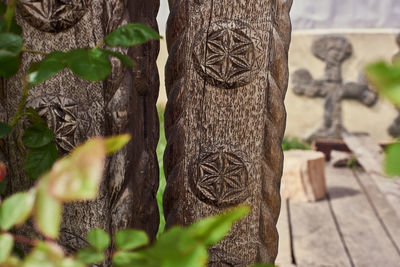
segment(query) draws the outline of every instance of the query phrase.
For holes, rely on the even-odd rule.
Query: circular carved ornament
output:
[[[43,97],[37,97],[27,102],[27,107],[31,107],[36,110],[41,117],[46,121],[50,129],[54,131],[57,145],[60,151],[67,153],[76,147],[80,142],[86,138],[90,127],[89,119],[84,117],[87,112],[79,112],[79,105],[72,99],[62,96],[45,96]]]
[[[241,152],[228,152],[222,147],[213,152],[202,152],[193,167],[194,169],[191,178],[191,187],[193,192],[198,198],[206,203],[219,207],[227,207],[237,205],[247,199],[248,195],[248,171]]]
[[[75,25],[86,13],[91,0],[18,0],[18,6],[22,16],[30,25],[42,31],[55,33],[63,31]]]
[[[208,83],[219,88],[232,89],[244,86],[252,82],[259,72],[261,68],[261,64],[265,61],[262,57],[266,52],[258,35],[251,26],[243,22],[235,20],[229,20],[227,21],[219,21],[212,24],[208,30],[200,31],[196,36],[196,41],[193,50],[193,55],[195,67],[200,76],[204,78]]]

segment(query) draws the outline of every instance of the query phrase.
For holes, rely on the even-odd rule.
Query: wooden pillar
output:
[[[178,224],[187,225],[203,217],[216,214],[227,208],[240,204],[246,204],[252,207],[252,213],[236,225],[226,239],[210,250],[210,266],[244,266],[257,262],[274,262],[277,254],[278,237],[276,224],[280,209],[280,197],[279,193],[283,159],[281,145],[285,127],[286,111],[283,103],[287,87],[288,73],[288,51],[290,40],[291,26],[289,15],[292,0],[234,0],[207,1],[187,0],[169,0],[171,12],[167,28],[167,38],[169,57],[166,69],[166,84],[168,99],[165,117],[167,144],[164,167],[167,179],[167,186],[164,197],[164,205],[167,227]]]
[[[127,54],[138,63],[134,69],[125,68],[116,60],[112,60],[112,75],[103,82],[93,83],[79,79],[66,69],[48,81],[30,90],[27,106],[36,109],[47,121],[56,134],[56,142],[61,155],[65,155],[76,146],[92,136],[106,136],[130,132],[133,140],[123,150],[108,160],[106,174],[100,190],[100,197],[92,202],[69,204],[64,211],[60,242],[71,250],[84,246],[86,234],[92,228],[99,227],[112,234],[121,228],[132,227],[143,229],[154,239],[158,229],[159,217],[156,199],[156,193],[158,186],[158,162],[155,153],[159,135],[159,131],[156,103],[159,87],[159,82],[156,61],[159,49],[159,42],[154,41],[129,49],[121,48],[117,51]],[[156,16],[159,6],[159,0],[119,0],[41,1],[46,3],[35,1],[21,0],[18,5],[17,20],[22,27],[26,48],[46,52],[95,46],[109,33],[123,24],[134,22],[143,22],[157,30]],[[7,142],[8,146],[8,162],[10,169],[10,181],[8,192],[14,192],[27,189],[35,182],[25,176],[24,167],[25,148],[22,143],[22,131],[27,125],[27,121],[22,121]],[[14,113],[21,98],[21,72],[4,83],[4,98],[8,119]],[[42,58],[40,55],[24,54],[21,68],[26,72],[30,64]],[[42,11],[58,10],[58,13],[42,16],[33,10],[46,7],[53,4],[53,7]],[[28,234],[33,230],[27,226],[24,231]]]

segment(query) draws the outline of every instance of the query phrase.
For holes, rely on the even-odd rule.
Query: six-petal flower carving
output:
[[[200,156],[196,167],[197,171],[194,184],[194,190],[200,199],[220,207],[234,205],[240,203],[247,197],[248,175],[247,169],[242,159],[237,155],[231,152],[217,151],[218,152],[204,153]]]

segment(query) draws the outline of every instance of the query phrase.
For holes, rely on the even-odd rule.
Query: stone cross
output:
[[[324,78],[315,80],[307,69],[300,69],[295,72],[292,79],[294,93],[298,95],[304,95],[310,97],[322,97],[325,99],[323,124],[310,134],[307,135],[305,139],[310,140],[321,138],[334,139],[341,139],[342,132],[346,131],[342,122],[342,112],[341,101],[344,99],[355,99],[367,106],[373,106],[376,102],[378,98],[377,94],[369,88],[365,80],[364,75],[360,75],[359,82],[351,82],[343,83],[342,74],[342,63],[351,56],[353,49],[351,44],[345,37],[328,35],[320,37],[313,42],[312,51],[315,56],[326,63]]]
[[[389,134],[394,137],[396,138],[400,137],[400,108],[398,108],[398,115],[394,122],[391,125],[388,130]],[[400,50],[393,58],[393,62],[397,60],[400,60]],[[397,44],[399,47],[400,49],[400,34],[399,34],[396,39]]]

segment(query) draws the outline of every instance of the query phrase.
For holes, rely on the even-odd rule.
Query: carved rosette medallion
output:
[[[221,146],[218,150],[200,153],[199,157],[193,165],[193,172],[190,179],[191,187],[192,191],[198,198],[206,203],[219,207],[227,207],[237,205],[247,199],[248,195],[248,170],[244,158],[246,157],[243,152],[237,151],[231,152]]]
[[[33,107],[47,123],[50,129],[54,130],[57,145],[60,151],[66,153],[70,152],[76,146],[80,144],[80,140],[86,140],[90,127],[89,119],[87,116],[87,112],[83,112],[79,110],[79,105],[72,99],[62,96],[48,96],[38,97],[28,101],[27,107]]]
[[[22,17],[31,25],[41,31],[56,33],[68,29],[76,24],[86,13],[91,0],[18,0],[18,6]]]
[[[262,67],[261,65],[265,60],[261,58],[265,53],[266,49],[255,31],[251,26],[243,22],[235,20],[229,20],[227,21],[219,21],[212,24],[209,29],[201,31],[196,35],[193,51],[193,55],[195,67],[200,76],[204,78],[208,83],[219,88],[232,89],[244,86],[252,82],[256,77]]]

